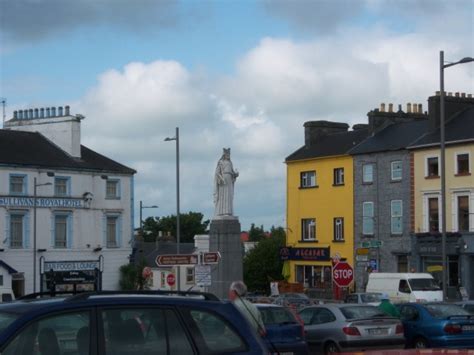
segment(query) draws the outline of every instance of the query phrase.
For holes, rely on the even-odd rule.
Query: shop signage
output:
[[[79,198],[52,198],[36,197],[36,207],[47,207],[59,208],[63,207],[68,208],[84,208],[84,200]],[[32,197],[20,197],[4,196],[0,196],[0,206],[17,207],[34,207],[34,203],[35,199]]]
[[[280,260],[295,260],[318,261],[331,261],[330,254],[330,247],[324,248],[312,248],[310,247],[306,248],[302,248],[284,247],[280,249]]]
[[[48,262],[44,261],[44,272],[48,272],[52,270],[56,272],[61,271],[77,271],[94,270],[100,268],[100,261],[70,261]]]

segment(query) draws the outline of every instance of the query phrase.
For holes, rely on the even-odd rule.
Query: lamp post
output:
[[[158,208],[158,206],[157,205],[147,206],[143,206],[143,204],[141,200],[140,201],[140,216],[139,214],[140,220],[140,232],[142,235],[143,237],[143,226],[142,211],[143,209],[152,208]]]
[[[444,59],[444,51],[440,51],[440,147],[441,179],[441,222],[442,228],[441,243],[442,265],[442,282],[443,300],[447,300],[447,262],[446,239],[446,200],[445,155],[445,104],[444,100],[445,96],[444,89],[444,69],[459,64],[473,62],[474,58],[466,57],[457,62],[449,63],[445,64]]]
[[[179,186],[180,188],[179,175],[179,127],[176,127],[176,132],[175,137],[169,137],[165,138],[165,141],[176,141],[176,197],[177,203],[176,201],[177,209],[176,231],[177,245],[176,249],[178,254],[180,254],[180,191]],[[178,291],[180,291],[180,268],[178,265],[177,281],[178,287]]]
[[[53,184],[50,182],[38,184],[36,179],[38,178],[34,177],[34,184],[33,207],[33,292],[36,293],[36,264],[37,242],[37,187],[44,186],[48,186]]]

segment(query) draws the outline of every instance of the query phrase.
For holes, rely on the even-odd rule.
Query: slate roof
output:
[[[445,141],[447,145],[462,141],[474,141],[474,107],[470,107],[455,114],[445,123]],[[427,132],[418,139],[410,144],[409,148],[414,148],[426,146],[435,146],[439,145],[440,139],[440,132],[438,129]]]
[[[429,120],[420,118],[413,121],[396,123],[389,125],[374,135],[369,137],[358,145],[349,151],[349,154],[353,155],[389,151],[394,151],[404,149],[429,130]]]
[[[81,158],[72,157],[38,132],[30,132],[0,129],[0,165],[20,166],[40,168],[48,168],[72,170],[86,170],[111,173],[136,174],[135,170],[128,167],[93,151],[85,146],[81,145]]]
[[[347,154],[350,149],[357,145],[368,136],[368,129],[365,128],[351,131],[341,132],[330,134],[326,136],[323,136],[319,142],[308,147],[304,146],[300,148],[286,158],[285,161],[288,162],[307,159],[322,157],[342,155]]]
[[[0,260],[0,266],[7,270],[9,274],[18,273],[18,271],[6,263],[2,260]]]

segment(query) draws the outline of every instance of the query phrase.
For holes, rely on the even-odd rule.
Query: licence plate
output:
[[[461,327],[463,331],[474,331],[474,325],[464,325]]]
[[[367,330],[370,335],[387,335],[388,333],[388,329],[384,328],[372,328]]]

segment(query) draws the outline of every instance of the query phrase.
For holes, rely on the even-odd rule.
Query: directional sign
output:
[[[219,252],[204,252],[203,255],[202,263],[205,264],[218,264],[220,260],[221,257]]]
[[[194,254],[175,254],[173,255],[161,255],[157,256],[155,261],[158,266],[165,266],[186,265],[197,265],[198,263],[198,256]]]
[[[384,243],[380,240],[368,240],[370,241],[365,241],[361,242],[361,247],[364,248],[378,248],[382,246],[383,244]]]
[[[352,266],[350,265],[346,262],[338,262],[333,268],[333,280],[336,284],[337,286],[342,287],[347,287],[353,280],[354,274]]]

